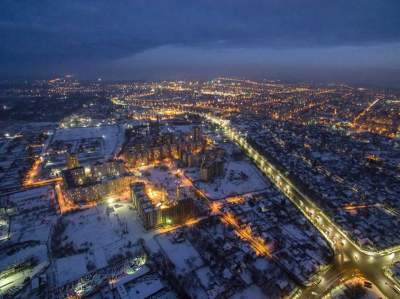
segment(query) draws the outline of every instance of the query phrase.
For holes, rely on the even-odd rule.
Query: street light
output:
[[[395,254],[393,251],[391,254],[387,255],[387,257],[389,260],[393,260],[395,258]]]
[[[369,259],[368,259],[370,263],[373,263],[374,261],[374,256],[369,256]]]
[[[114,202],[114,198],[112,197],[108,197],[107,200],[108,205],[110,205]]]

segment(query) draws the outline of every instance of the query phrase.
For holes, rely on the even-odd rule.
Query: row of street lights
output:
[[[374,251],[366,250],[362,248],[347,236],[325,213],[315,206],[315,205],[310,199],[294,186],[290,180],[282,174],[269,162],[261,155],[249,145],[247,141],[237,132],[229,126],[230,121],[221,119],[210,114],[201,114],[203,117],[220,126],[231,139],[238,143],[255,162],[260,169],[275,183],[280,190],[284,192],[287,196],[317,228],[323,235],[327,237],[331,244],[335,244],[334,240],[326,234],[325,229],[321,228],[322,222],[326,223],[330,230],[336,230],[335,236],[339,235],[354,246],[359,251],[367,255],[374,256],[385,256],[392,253],[400,252],[400,246],[397,246],[379,251]],[[315,215],[319,215],[317,219]],[[313,211],[319,211],[316,213]]]
[[[331,244],[337,254],[343,255],[346,248],[351,250],[352,258],[356,265],[360,265],[365,262],[370,264],[378,263],[377,268],[380,266],[379,261],[376,260],[377,257],[382,262],[382,258],[394,261],[395,253],[400,252],[400,245],[390,248],[378,251],[370,251],[362,248],[352,240],[321,210],[305,195],[283,174],[248,144],[245,138],[229,126],[229,121],[215,117],[210,114],[200,114],[200,115],[221,127],[227,136],[240,145],[250,157],[254,160],[256,164],[271,180],[311,222]],[[367,260],[362,260],[361,256],[368,256]],[[394,286],[397,287],[396,283],[392,281]]]

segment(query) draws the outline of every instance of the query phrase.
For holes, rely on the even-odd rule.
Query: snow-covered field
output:
[[[110,158],[118,149],[121,145],[123,141],[124,135],[124,130],[120,126],[114,125],[112,126],[88,127],[83,127],[63,129],[58,129],[55,133],[52,142],[60,140],[61,141],[77,140],[81,139],[96,138],[102,138],[104,146],[103,154],[106,159]]]
[[[141,281],[135,282],[132,286],[128,286],[127,289],[128,298],[135,298],[140,299],[151,298],[150,296],[158,292],[164,288],[166,287],[158,277],[152,277],[150,276],[145,278],[148,278]]]
[[[209,198],[214,199],[221,199],[230,196],[243,194],[263,190],[269,186],[268,182],[264,180],[262,175],[249,161],[230,161],[225,164],[225,168],[224,177],[217,178],[212,182],[206,182],[198,181],[198,172],[187,172],[187,175],[194,181],[196,181],[195,185],[206,193]]]
[[[58,287],[78,279],[87,273],[87,268],[86,266],[87,262],[86,258],[84,254],[79,254],[72,256],[66,257],[55,260],[55,266],[57,273],[57,281]]]
[[[176,272],[179,274],[183,274],[188,273],[195,269],[200,267],[204,264],[199,254],[193,246],[186,240],[182,242],[173,242],[170,234],[163,234],[156,237],[158,243],[170,260],[176,267]]]
[[[161,163],[160,166],[162,167],[156,166],[145,166],[139,169],[142,173],[142,177],[146,178],[156,185],[167,187],[172,190],[176,190],[176,187],[181,184],[181,180],[173,174],[173,171],[176,171],[176,167],[170,166],[166,163]]]
[[[62,222],[66,224],[66,228],[61,237],[62,242],[61,247],[66,246],[72,242],[73,248],[81,253],[61,258],[57,261],[57,272],[58,280],[57,284],[60,285],[64,282],[63,273],[68,264],[73,264],[78,262],[84,265],[77,270],[77,274],[68,279],[72,279],[81,275],[89,264],[93,266],[97,269],[105,267],[112,258],[118,255],[125,256],[127,252],[134,248],[134,244],[141,238],[146,240],[154,236],[152,232],[145,231],[137,215],[132,209],[130,204],[124,203],[116,203],[109,205],[105,204],[72,214],[65,216]]]
[[[35,240],[43,242],[47,242],[50,232],[51,223],[54,223],[55,219],[57,218],[55,210],[51,208],[51,202],[55,200],[55,196],[53,188],[50,186],[42,186],[44,187],[35,188],[13,194],[9,196],[8,200],[10,207],[13,207],[13,211],[10,215],[10,235],[12,241],[19,242],[30,240]]]
[[[158,188],[164,188],[167,192],[169,197],[174,198],[176,195],[177,187],[183,185],[182,179],[178,174],[177,176],[178,171],[174,163],[165,162],[161,162],[159,166],[147,166],[140,168],[141,174],[142,179],[149,181],[153,184]]]

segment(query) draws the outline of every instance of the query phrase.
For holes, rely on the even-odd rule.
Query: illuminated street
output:
[[[318,229],[330,242],[335,251],[335,261],[329,270],[320,276],[320,282],[315,286],[308,288],[297,295],[301,298],[319,297],[327,293],[331,288],[358,271],[364,275],[367,279],[377,285],[382,292],[389,298],[394,298],[400,295],[400,285],[389,279],[384,275],[383,268],[391,264],[399,257],[400,248],[397,247],[377,252],[372,252],[364,250],[357,245],[336,225],[319,209],[313,203],[311,199],[300,191],[281,173],[275,167],[248,145],[245,139],[236,132],[230,128],[226,121],[207,114],[203,116],[210,121],[219,125],[227,136],[240,145],[267,177],[271,179],[275,184],[302,212]]]
[[[400,34],[400,0],[374,1],[356,0],[323,2],[318,0],[208,1],[8,1],[0,3],[0,263],[0,299],[400,299]]]

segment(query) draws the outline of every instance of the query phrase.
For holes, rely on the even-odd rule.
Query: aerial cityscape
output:
[[[338,1],[325,7],[318,1],[269,1],[212,1],[112,3],[107,1],[56,3],[48,1],[40,4],[6,1],[0,5],[0,34],[5,42],[0,47],[0,251],[0,298],[176,299],[180,298],[285,299],[357,299],[400,298],[400,22],[397,15],[399,4],[393,1]],[[320,13],[319,26],[308,19],[316,13]],[[101,15],[108,18],[108,22],[96,18]]]

